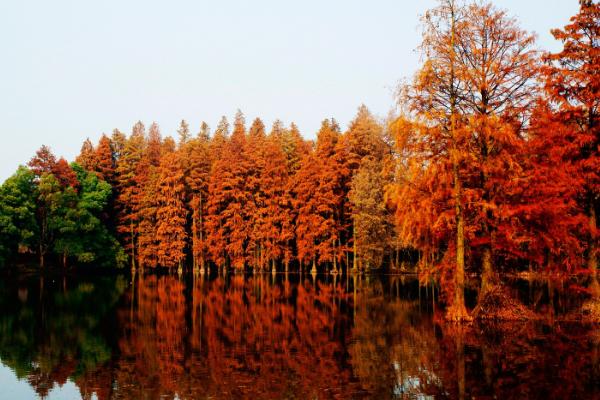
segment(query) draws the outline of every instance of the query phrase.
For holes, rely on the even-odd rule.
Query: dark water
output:
[[[328,399],[332,398],[481,399],[600,399],[600,331],[591,327],[553,322],[555,315],[575,301],[548,285],[516,284],[516,289],[522,299],[549,316],[546,322],[459,327],[443,323],[435,303],[439,294],[407,277],[376,276],[353,278],[270,275],[234,276],[197,279],[150,275],[133,280],[124,276],[9,276],[0,280],[0,398],[171,399]]]

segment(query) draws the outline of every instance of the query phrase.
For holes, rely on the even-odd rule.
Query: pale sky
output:
[[[72,0],[0,1],[0,183],[12,174],[19,164],[26,163],[42,144],[49,145],[55,153],[71,160],[77,155],[85,138],[89,137],[95,142],[103,132],[111,133],[114,127],[128,133],[135,121],[142,120],[147,126],[153,121],[159,122],[163,135],[174,135],[181,119],[186,119],[195,133],[203,119],[214,129],[221,115],[232,117],[238,108],[244,112],[248,122],[258,116],[269,126],[276,117],[287,123],[295,120],[305,137],[313,139],[322,119],[334,116],[344,128],[363,102],[376,114],[383,116],[394,106],[393,91],[400,79],[411,77],[420,60],[414,49],[420,41],[419,16],[435,4],[435,0],[218,0],[161,1],[147,0]],[[549,32],[551,28],[564,26],[578,8],[578,0],[494,0],[495,4],[518,18],[523,28],[539,33],[539,48],[556,50],[557,46]]]

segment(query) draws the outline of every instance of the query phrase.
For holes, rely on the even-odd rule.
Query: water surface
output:
[[[185,278],[165,275],[125,276],[28,275],[5,276],[0,282],[0,398],[103,399],[245,399],[389,399],[463,399],[480,398],[517,399],[600,399],[600,332],[592,327],[555,322],[554,314],[577,302],[546,285],[516,284],[515,293],[539,311],[550,315],[544,322],[461,327],[443,323],[436,303],[440,294],[429,287],[421,289],[414,278],[394,276],[333,277],[329,276],[270,275]]]

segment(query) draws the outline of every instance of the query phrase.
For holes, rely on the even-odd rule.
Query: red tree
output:
[[[181,162],[180,154],[175,152],[164,155],[159,168],[157,184],[157,205],[156,216],[157,220],[156,233],[156,239],[158,243],[157,255],[159,264],[169,268],[177,266],[181,269],[185,258],[185,251],[187,240],[186,226],[187,212],[185,201],[185,190],[184,169]]]
[[[597,215],[600,207],[600,78],[600,4],[589,0],[583,0],[581,4],[579,13],[572,18],[570,24],[561,29],[552,30],[553,36],[563,44],[563,48],[559,53],[545,55],[546,64],[543,69],[546,93],[556,112],[553,118],[565,126],[559,130],[567,133],[572,140],[552,142],[553,152],[561,152],[560,157],[573,163],[576,173],[571,176],[570,184],[577,188],[577,200],[582,211],[587,216],[588,222],[584,228],[587,236],[587,263],[593,277],[593,290],[596,296],[600,296],[600,288],[597,283],[598,221]],[[542,130],[548,139],[552,139],[552,132]]]

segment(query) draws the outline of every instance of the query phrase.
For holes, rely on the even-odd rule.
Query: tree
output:
[[[458,104],[460,99],[458,92],[459,84],[457,70],[456,49],[457,24],[464,16],[464,9],[457,7],[454,0],[441,1],[438,7],[428,12],[423,19],[424,29],[422,49],[427,58],[422,70],[416,74],[413,84],[402,88],[401,101],[407,103],[410,111],[422,120],[416,124],[400,119],[393,126],[397,136],[398,152],[406,157],[400,165],[399,172],[401,186],[390,192],[390,196],[396,207],[396,219],[406,227],[401,230],[406,241],[410,241],[425,255],[435,248],[434,237],[444,232],[454,234],[454,243],[449,243],[445,258],[447,265],[454,249],[455,257],[453,287],[454,295],[449,312],[450,317],[458,320],[467,318],[464,296],[465,242],[463,193],[461,172],[462,156],[458,149],[465,146],[465,138],[457,127]],[[440,188],[450,188],[450,192],[438,193],[442,198],[436,199],[431,191],[433,178]],[[445,223],[441,231],[439,221],[447,221],[452,218],[456,221],[453,232],[448,230]],[[434,200],[441,200],[436,208],[430,208],[430,212],[421,204],[426,201],[430,205],[436,205]],[[439,204],[452,204],[454,210],[439,210]],[[437,235],[430,231],[430,227],[434,229],[438,227]]]
[[[348,130],[345,135],[347,138],[346,144],[348,153],[346,163],[351,173],[357,171],[363,162],[369,162],[373,160],[379,161],[385,156],[387,148],[383,138],[383,127],[376,120],[365,105],[361,105],[358,109],[356,116],[351,122]]]
[[[146,165],[146,168],[150,166],[157,167],[159,166],[162,154],[164,152],[164,148],[163,139],[161,135],[159,125],[154,121],[150,126],[148,132],[147,144],[145,150],[145,155],[143,161]]]
[[[118,193],[115,206],[117,214],[117,230],[124,248],[129,254],[132,268],[135,268],[136,262],[136,243],[139,205],[140,197],[138,167],[144,155],[145,147],[145,129],[143,124],[139,121],[134,125],[132,133],[125,143],[118,161],[116,171],[117,175],[116,182]]]
[[[38,234],[38,225],[35,217],[36,213],[37,188],[35,184],[35,175],[25,167],[21,166],[11,177],[6,180],[0,188],[0,266],[19,253],[26,251],[33,251],[35,240]]]
[[[158,226],[157,212],[159,205],[159,195],[158,191],[159,169],[150,165],[148,173],[141,192],[139,211],[138,263],[139,267],[143,269],[147,267],[153,268],[159,265],[159,243],[157,235],[157,224]]]
[[[401,120],[394,127],[406,130],[399,133],[397,140],[403,147],[400,151],[408,156],[401,168],[404,188],[396,192],[397,219],[406,225],[413,222],[404,232],[412,232],[407,238],[420,238],[421,250],[429,252],[434,248],[447,248],[443,256],[432,254],[433,261],[439,260],[454,273],[453,286],[454,297],[448,315],[452,319],[466,318],[463,292],[464,282],[465,244],[469,245],[471,255],[480,259],[484,277],[481,284],[484,291],[495,278],[493,267],[494,250],[508,254],[512,249],[499,247],[504,242],[495,240],[498,236],[511,237],[509,232],[497,232],[498,222],[504,219],[511,205],[502,192],[519,174],[519,152],[523,142],[523,132],[535,94],[534,80],[537,54],[532,50],[533,36],[518,28],[516,22],[489,4],[474,4],[458,7],[453,0],[443,0],[439,6],[427,13],[424,19],[425,30],[422,47],[426,58],[423,68],[417,73],[413,84],[404,88],[402,98],[416,123],[406,123]],[[416,212],[416,202],[426,202],[433,206],[434,214],[422,211],[410,215],[408,209]],[[444,208],[444,204],[452,204],[454,212]],[[452,253],[455,258],[455,263],[449,263]],[[426,228],[425,221],[434,228]],[[405,206],[412,201],[415,206]]]
[[[56,216],[56,212],[62,206],[62,192],[60,184],[54,175],[46,173],[40,179],[38,185],[37,213],[38,227],[39,225],[38,237],[36,241],[40,262],[40,266],[44,268],[47,253],[51,250],[54,242],[56,230],[55,232],[53,221],[59,220],[61,218]]]
[[[552,30],[553,37],[562,43],[563,49],[557,53],[544,55],[545,64],[542,70],[546,95],[555,112],[554,119],[560,121],[571,140],[567,142],[550,143],[554,152],[560,152],[563,158],[573,163],[575,171],[569,183],[577,188],[576,198],[580,208],[587,217],[587,226],[583,227],[587,237],[587,265],[592,277],[592,287],[595,297],[600,297],[600,286],[597,282],[598,258],[598,213],[600,205],[600,81],[597,77],[600,70],[600,4],[593,1],[581,1],[579,13],[572,17],[570,23],[562,29]],[[551,136],[552,132],[544,131]]]
[[[88,137],[84,142],[81,149],[80,153],[76,159],[76,162],[80,165],[85,169],[89,171],[95,171],[97,166],[96,153],[93,145],[90,139]]]
[[[227,119],[224,115],[219,122],[213,136],[210,145],[211,162],[215,163],[221,156],[224,148],[226,144],[229,139],[230,132],[229,131],[229,124]]]
[[[250,194],[247,190],[245,181],[249,168],[249,164],[245,154],[246,140],[245,121],[242,113],[238,111],[234,123],[234,127],[231,137],[228,141],[217,148],[220,153],[214,161],[209,187],[207,229],[210,240],[209,247],[213,261],[223,267],[228,259],[232,266],[238,269],[243,269],[246,263],[248,255],[246,251],[250,235],[249,224],[249,214],[246,208],[250,203],[251,199]],[[223,128],[218,128],[219,134],[225,140]],[[211,144],[215,144],[216,135]]]
[[[195,271],[198,267],[203,272],[205,268],[206,258],[206,237],[205,224],[208,195],[208,188],[211,168],[210,147],[210,140],[207,135],[201,134],[197,138],[190,140],[182,150],[184,155],[183,158],[185,162],[186,199],[191,220],[190,228],[191,230],[191,244],[193,267]]]
[[[181,120],[180,126],[178,130],[177,131],[179,139],[179,147],[181,147],[187,143],[190,139],[191,137],[189,129],[189,125],[185,120]]]
[[[272,269],[276,271],[276,262],[281,259],[288,266],[291,256],[289,248],[289,244],[294,235],[291,229],[291,217],[289,211],[290,204],[287,190],[289,176],[286,155],[281,148],[277,137],[270,134],[264,145],[264,165],[260,173],[260,189],[263,199],[256,212],[260,217],[261,223],[259,229],[261,233],[260,238],[264,244],[265,260],[271,261]]]
[[[157,197],[157,208],[156,215],[157,219],[156,236],[158,243],[158,261],[160,265],[171,268],[177,265],[181,270],[185,257],[185,251],[187,239],[186,227],[187,211],[185,205],[185,188],[184,173],[178,153],[169,153],[162,158],[159,171],[157,186],[158,190]]]
[[[66,267],[69,258],[73,258],[79,263],[89,263],[93,262],[100,265],[120,266],[123,262],[124,254],[122,250],[103,222],[100,217],[106,207],[111,196],[111,188],[109,184],[99,178],[93,173],[86,171],[79,165],[73,164],[73,169],[82,185],[78,193],[70,187],[65,187],[61,193],[56,195],[49,214],[47,226],[53,239],[52,250],[58,255],[62,255],[62,264]]]
[[[28,164],[29,167],[36,176],[40,177],[45,174],[51,173],[55,167],[56,163],[56,158],[49,147],[43,145],[36,153],[36,155],[32,158]]]
[[[458,104],[459,109],[468,119],[465,132],[470,136],[469,158],[473,159],[474,177],[468,189],[477,196],[473,199],[476,236],[470,240],[471,247],[476,247],[481,253],[482,277],[482,293],[496,280],[494,268],[494,258],[498,255],[509,256],[514,247],[510,242],[496,240],[500,236],[507,238],[514,234],[511,224],[500,224],[510,212],[512,204],[505,196],[512,182],[520,176],[519,155],[522,151],[524,130],[534,103],[537,88],[535,80],[538,69],[538,53],[533,47],[535,39],[533,35],[519,28],[515,19],[508,17],[505,11],[498,10],[490,4],[470,4],[466,10],[467,18],[459,24],[457,39],[457,71],[460,83],[458,93],[461,100]]]
[[[311,149],[310,144],[303,139],[296,125],[292,122],[289,129],[283,129],[283,127],[277,127],[274,122],[271,134],[280,140],[282,148],[286,156],[289,174],[293,174],[299,169],[302,159],[310,153]]]
[[[65,159],[61,157],[54,165],[51,172],[58,180],[62,187],[70,187],[77,190],[79,186],[79,182],[75,173],[71,167]]]
[[[118,242],[103,220],[103,214],[109,205],[112,192],[111,186],[106,182],[101,180],[95,175],[86,171],[77,164],[71,164],[81,186],[78,196],[77,207],[78,240],[81,244],[78,252],[74,253],[78,262],[96,263],[102,265],[122,267],[127,259],[123,249]]]
[[[136,210],[138,224],[137,231],[137,259],[139,268],[150,267],[156,267],[159,262],[158,253],[159,243],[157,237],[157,228],[158,190],[157,184],[159,172],[158,171],[161,159],[165,153],[172,150],[165,149],[165,140],[163,140],[158,124],[153,121],[148,130],[148,135],[145,141],[142,155],[135,168],[135,176],[134,183],[136,190]]]
[[[295,231],[297,251],[297,256],[301,268],[308,263],[312,261],[314,267],[317,258],[316,243],[318,238],[317,233],[317,228],[322,222],[318,210],[317,192],[318,188],[318,182],[315,178],[320,173],[320,167],[319,160],[313,151],[302,160],[299,170],[293,177],[293,183],[290,188],[290,196],[293,200],[293,207],[296,213],[295,226]]]
[[[200,126],[200,129],[197,135],[197,138],[204,141],[209,141],[210,139],[210,128],[208,124],[204,121],[203,120]]]
[[[521,176],[506,192],[512,204],[511,213],[501,224],[513,224],[512,230],[499,228],[499,232],[512,232],[511,236],[506,238],[501,236],[496,240],[510,241],[515,258],[529,261],[531,267],[557,272],[575,273],[582,269],[581,261],[584,249],[581,233],[587,225],[585,214],[577,201],[577,195],[581,189],[583,181],[576,161],[579,148],[575,131],[565,123],[561,115],[557,114],[546,100],[541,98],[532,115],[525,154],[521,163],[523,166]]]
[[[251,125],[247,135],[243,150],[243,158],[246,162],[245,179],[245,183],[243,189],[249,196],[249,200],[244,208],[244,212],[247,217],[249,239],[248,237],[247,251],[249,255],[249,260],[254,268],[259,269],[267,268],[265,264],[270,260],[266,257],[265,228],[265,203],[267,200],[263,185],[262,176],[266,164],[265,144],[266,140],[265,127],[261,119],[256,118]]]
[[[125,135],[117,129],[114,129],[111,136],[111,140],[113,155],[113,159],[115,163],[115,168],[122,155],[127,139]]]
[[[383,128],[375,119],[365,105],[361,105],[354,120],[350,124],[348,131],[344,134],[344,140],[340,142],[342,148],[343,156],[341,160],[343,167],[340,171],[345,191],[349,192],[354,188],[353,195],[354,200],[346,201],[342,204],[341,217],[344,221],[342,225],[346,231],[349,227],[352,232],[346,235],[348,240],[352,235],[353,251],[353,267],[356,271],[360,263],[360,254],[365,252],[360,248],[360,244],[373,248],[378,247],[375,242],[380,243],[386,237],[363,236],[367,231],[365,225],[366,209],[359,210],[354,208],[361,197],[360,202],[364,204],[370,194],[364,193],[359,193],[355,184],[354,179],[364,164],[369,164],[368,172],[364,171],[365,175],[372,174],[373,179],[382,173],[383,159],[388,149],[383,138]],[[374,253],[370,253],[368,263],[373,267],[378,267],[381,263],[372,263],[377,259],[372,257]],[[378,198],[376,193],[371,190],[370,195]],[[360,189],[368,189],[359,183]],[[381,183],[383,188],[384,184],[381,179],[376,179]],[[381,227],[385,233],[385,222]],[[374,243],[368,243],[368,238],[372,239]],[[359,240],[358,236],[362,235],[364,240]],[[356,231],[363,229],[362,234]],[[386,207],[383,203],[383,196],[381,206]],[[380,173],[374,172],[378,168]],[[375,212],[373,208],[369,211]],[[362,179],[367,178],[363,175]],[[374,219],[378,217],[373,215]],[[379,168],[374,165],[378,164]]]
[[[382,166],[380,162],[371,159],[365,161],[353,177],[349,199],[352,206],[356,249],[355,259],[360,259],[365,269],[378,268],[383,263],[385,249],[389,242],[391,228],[390,223],[391,219],[384,201],[384,189],[386,185],[383,175]]]
[[[103,134],[100,139],[97,147],[95,151],[96,167],[95,171],[100,179],[112,184],[114,183],[115,167],[115,163],[113,151],[113,146],[110,138],[104,134]]]
[[[341,136],[337,123],[333,120],[324,120],[317,135],[317,144],[314,154],[305,159],[295,177],[294,190],[292,195],[296,200],[297,217],[296,232],[299,260],[304,263],[312,259],[314,272],[317,264],[331,263],[333,269],[337,270],[337,264],[340,253],[338,245],[340,226],[340,215],[341,205],[346,195],[343,189],[340,172],[341,164],[336,156],[336,146]]]

